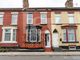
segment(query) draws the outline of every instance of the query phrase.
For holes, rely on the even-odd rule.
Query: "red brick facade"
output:
[[[36,26],[40,26],[41,28],[41,42],[31,43],[29,43],[26,41],[27,37],[27,32],[26,31],[27,27],[27,23],[26,19],[27,21],[27,16],[26,12],[24,12],[20,10],[15,10],[17,11],[13,10],[15,11],[11,10],[8,10],[4,11],[5,10],[1,11],[4,12],[3,23],[3,25],[0,25],[0,33],[1,31],[0,36],[0,41],[2,41],[2,27],[7,27],[12,26],[10,27],[16,26],[17,28],[17,33],[16,33],[17,35],[16,39],[17,43],[0,43],[0,46],[3,47],[16,47],[17,46],[23,48],[29,48],[27,49],[31,48],[35,48],[33,49],[37,48],[41,48],[45,49],[45,31],[48,30],[50,31],[50,38],[51,36],[51,26],[50,28],[51,24],[51,12],[47,11],[46,10],[47,14],[47,22],[49,23],[45,24],[41,24],[40,12],[36,11],[33,12],[33,25]],[[16,25],[11,25],[11,20],[12,16],[11,18],[11,12],[19,12],[18,15],[18,19],[17,23],[19,24]],[[36,18],[37,17],[39,18]],[[49,49],[48,48],[48,50],[49,50]]]

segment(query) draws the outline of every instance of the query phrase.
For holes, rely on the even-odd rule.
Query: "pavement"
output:
[[[80,52],[0,52],[0,56],[80,56]]]
[[[80,60],[80,52],[0,52],[0,60]]]

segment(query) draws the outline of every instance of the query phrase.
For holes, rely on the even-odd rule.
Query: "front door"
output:
[[[48,33],[46,34],[45,35],[45,45],[46,47],[50,47],[50,34]]]
[[[59,43],[58,39],[59,41],[58,37],[58,33],[53,33],[53,37],[51,38],[53,38],[52,43],[53,48],[58,48],[59,47]]]

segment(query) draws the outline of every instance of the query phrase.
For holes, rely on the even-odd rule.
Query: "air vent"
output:
[[[76,46],[69,46],[69,50],[76,50]]]

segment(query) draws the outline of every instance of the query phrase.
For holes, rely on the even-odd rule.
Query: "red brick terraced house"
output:
[[[51,11],[45,8],[39,8],[41,9],[33,8],[28,8],[28,4],[27,2],[29,1],[25,0],[23,1],[24,5],[23,3],[23,8],[0,8],[0,47],[13,47],[13,49],[19,47],[17,48],[28,49],[32,49],[30,50],[35,49],[43,49],[43,51],[52,51],[51,46]]]

